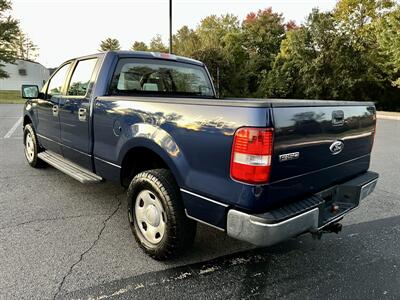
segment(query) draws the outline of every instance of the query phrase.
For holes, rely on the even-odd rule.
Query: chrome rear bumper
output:
[[[228,211],[227,220],[227,234],[232,237],[241,240],[246,241],[259,246],[270,246],[303,233],[310,232],[315,232],[330,224],[338,221],[345,215],[358,206],[360,201],[366,197],[374,191],[378,178],[378,173],[368,172],[356,178],[335,187],[335,197],[334,202],[344,207],[342,211],[332,216],[327,210],[327,206],[322,198],[318,206],[279,222],[271,222],[271,218],[265,218],[261,215],[252,215],[232,209]]]

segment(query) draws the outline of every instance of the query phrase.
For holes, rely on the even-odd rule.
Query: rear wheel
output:
[[[173,256],[179,255],[193,243],[196,231],[196,222],[187,218],[184,212],[183,204],[180,195],[179,189],[170,171],[163,169],[156,169],[143,172],[134,177],[130,185],[128,191],[128,212],[132,231],[137,242],[146,253],[157,260],[165,260]]]
[[[37,141],[36,135],[32,125],[31,124],[27,124],[24,128],[24,150],[25,156],[30,166],[34,167],[35,168],[43,167],[44,166],[44,162],[39,159],[37,155],[40,149],[39,145]]]

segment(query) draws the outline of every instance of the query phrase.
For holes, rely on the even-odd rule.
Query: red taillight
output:
[[[377,121],[375,116],[375,120],[372,136],[371,150],[371,152],[375,141],[376,131]]]
[[[236,180],[248,183],[258,184],[265,183],[269,181],[273,144],[273,130],[269,128],[245,128],[245,127],[237,130],[234,137],[231,160],[231,177]]]

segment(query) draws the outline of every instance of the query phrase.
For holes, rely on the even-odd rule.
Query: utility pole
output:
[[[169,0],[169,53],[172,53],[172,22],[172,0]]]

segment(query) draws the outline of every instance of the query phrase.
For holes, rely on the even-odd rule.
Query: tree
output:
[[[242,25],[243,35],[243,46],[248,54],[249,58],[246,68],[248,87],[250,95],[261,96],[259,89],[259,87],[261,76],[259,75],[268,73],[271,69],[276,56],[279,52],[281,43],[285,36],[285,32],[286,26],[282,14],[274,13],[271,8],[267,8],[256,13],[253,12],[248,14]],[[292,28],[294,23],[289,23]]]
[[[384,35],[391,38],[389,44],[394,45],[399,39],[399,21],[394,21],[391,17],[396,15],[395,11],[399,9],[399,2],[391,0],[340,0],[337,4],[333,12],[334,16],[338,22],[339,31],[347,35],[350,43],[358,52],[364,66],[366,72],[360,75],[360,85],[364,86],[363,90],[370,95],[367,99],[379,100],[378,105],[381,109],[400,109],[400,91],[392,86],[392,82],[396,85],[396,72],[399,77],[396,61],[392,55],[397,53],[392,51],[385,51]],[[392,33],[390,24],[394,25]],[[381,27],[380,24],[388,24]]]
[[[120,50],[120,44],[118,40],[114,38],[108,38],[100,42],[100,47],[99,51],[111,51]]]
[[[16,58],[21,59],[34,61],[38,56],[38,48],[27,35],[20,31],[17,35],[14,44],[13,43],[13,47],[15,50],[16,54]]]
[[[197,27],[196,32],[201,41],[202,47],[207,48],[214,48],[212,47],[220,48],[224,48],[226,44],[225,43],[224,38],[227,34],[240,31],[240,23],[237,17],[231,14],[226,14],[219,17],[212,15],[205,18],[201,20],[200,25]]]
[[[204,18],[196,29],[195,32],[197,39],[198,39],[194,45],[195,50],[192,57],[205,62],[214,80],[216,84],[219,76],[219,94],[223,97],[232,97],[242,96],[247,93],[247,82],[243,79],[245,70],[244,65],[247,58],[245,50],[242,46],[242,31],[239,19],[235,16],[231,14],[226,14],[218,17],[214,15]]]
[[[192,56],[194,52],[200,48],[200,39],[196,32],[186,26],[183,26],[183,27],[179,29],[175,35],[173,35],[173,52],[176,54],[183,56]]]
[[[151,39],[149,49],[150,51],[159,52],[168,52],[168,50],[167,46],[163,44],[161,35],[157,35]]]
[[[400,23],[400,6],[397,6],[395,10],[390,13],[384,18],[380,19],[377,25],[377,34],[380,52],[386,59],[383,65],[388,74],[392,75],[392,82],[394,86],[400,87],[400,41],[399,37]]]
[[[132,46],[131,49],[131,50],[136,51],[148,51],[149,49],[147,45],[143,42],[135,41]]]
[[[282,43],[281,50],[275,61],[273,69],[270,73],[266,75],[262,83],[262,89],[267,96],[325,99],[368,100],[374,101],[381,97],[385,88],[385,75],[376,63],[371,61],[371,57],[353,43],[350,38],[350,33],[338,29],[341,25],[332,13],[324,13],[314,10],[303,27],[288,32],[287,37]]]
[[[356,47],[360,49],[366,48],[370,48],[376,45],[375,22],[386,15],[395,5],[394,0],[341,0],[337,2],[335,9],[331,12],[338,23],[338,30],[347,35],[351,43]]]
[[[378,101],[378,108],[391,110],[400,109],[400,41],[399,37],[400,19],[400,5],[395,0],[339,0],[333,10],[329,12],[312,11],[303,25],[299,26],[292,21],[286,22],[282,14],[275,13],[269,8],[248,14],[242,22],[234,15],[228,14],[219,16],[213,15],[204,18],[196,28],[182,27],[173,36],[173,50],[175,54],[194,58],[205,62],[215,83],[219,77],[220,94],[223,97],[271,97],[321,99],[365,100]],[[142,42],[135,42],[131,49],[167,52],[167,48],[162,41],[161,36],[157,34],[148,45]]]
[[[13,45],[19,32],[18,21],[12,18],[7,13],[11,8],[11,2],[7,0],[0,0],[0,78],[7,78],[8,74],[1,68],[4,67],[4,63],[14,63],[16,56],[16,52]]]
[[[392,110],[399,106],[400,100],[400,94],[391,84],[395,73],[399,76],[398,66],[399,61],[395,60],[398,44],[392,48],[385,48],[384,45],[393,45],[398,37],[399,24],[395,22],[389,25],[390,15],[394,14],[391,1],[348,0],[340,0],[333,11],[324,13],[314,10],[309,16],[306,23],[302,27],[288,31],[285,38],[282,42],[279,53],[275,60],[271,71],[263,74],[260,88],[264,96],[291,98],[332,99],[378,101],[378,108]],[[391,34],[388,27],[393,29]]]

